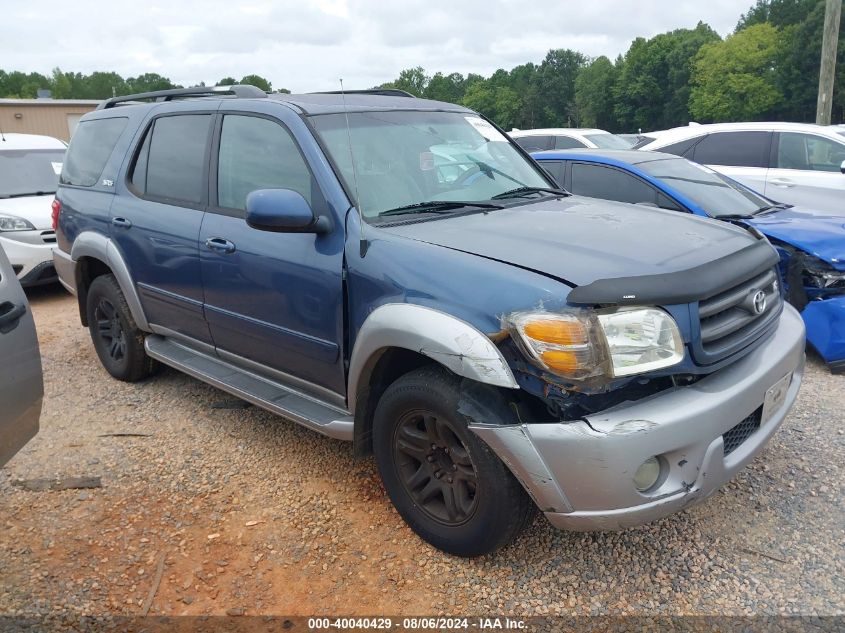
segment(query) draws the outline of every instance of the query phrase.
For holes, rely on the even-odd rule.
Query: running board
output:
[[[269,380],[234,366],[216,357],[197,351],[165,337],[153,334],[145,338],[145,348],[148,355],[155,359],[235,396],[330,437],[349,441],[353,439],[354,418],[351,414],[294,389]]]

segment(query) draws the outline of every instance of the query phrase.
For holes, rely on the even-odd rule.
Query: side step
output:
[[[350,413],[295,390],[238,368],[220,359],[189,348],[171,339],[153,334],[145,338],[145,349],[149,356],[235,396],[330,437],[349,441],[353,439],[353,417]]]

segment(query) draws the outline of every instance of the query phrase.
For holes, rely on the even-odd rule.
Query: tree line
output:
[[[386,88],[399,88],[423,97],[463,104],[488,116],[505,129],[551,127],[596,127],[615,132],[649,131],[697,122],[772,120],[813,122],[815,115],[825,4],[824,0],[759,0],[741,17],[733,33],[723,39],[708,25],[702,22],[692,29],[679,29],[649,38],[635,38],[626,53],[612,61],[603,55],[592,59],[570,49],[550,50],[541,64],[527,63],[508,70],[499,69],[490,76],[437,73],[429,76],[421,66],[402,71],[396,80],[382,85]],[[845,122],[845,20],[840,31],[832,121]]]
[[[105,99],[110,97],[184,87],[157,73],[147,73],[134,77],[124,78],[116,72],[107,72],[97,71],[87,74],[68,72],[55,68],[49,77],[37,72],[25,73],[18,71],[5,71],[0,68],[0,98],[36,98],[38,90],[50,90],[53,99]],[[272,83],[261,75],[250,74],[238,80],[232,77],[224,77],[208,85],[252,84],[268,92],[273,92]],[[195,86],[205,86],[206,82],[200,82]],[[282,88],[275,92],[290,92]]]
[[[612,61],[604,56],[591,58],[571,49],[551,49],[539,65],[531,62],[507,70],[499,69],[490,76],[437,72],[430,76],[422,67],[403,70],[397,79],[378,87],[402,89],[421,97],[463,104],[488,116],[505,129],[548,127],[597,127],[616,132],[648,131],[699,122],[767,120],[814,121],[825,5],[824,0],[759,0],[741,17],[733,33],[723,39],[708,25],[702,22],[692,29],[678,29],[649,38],[635,38],[626,53]],[[38,73],[0,72],[0,97],[34,98],[38,89],[50,89],[54,98],[102,99],[118,95],[181,87],[153,72],[125,79],[115,72],[72,73],[56,68],[49,77]],[[840,29],[832,121],[845,122],[845,20]],[[272,92],[271,82],[259,75],[247,75],[238,81],[228,76],[210,85],[247,83]]]

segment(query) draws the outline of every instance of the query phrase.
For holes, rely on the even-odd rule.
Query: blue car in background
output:
[[[806,325],[807,339],[836,374],[845,371],[845,215],[835,216],[821,212],[775,202],[706,167],[671,154],[628,150],[553,150],[531,154],[563,188],[577,195],[658,207],[690,213],[754,227],[764,234],[777,249],[781,257],[780,267],[788,300],[801,312]]]

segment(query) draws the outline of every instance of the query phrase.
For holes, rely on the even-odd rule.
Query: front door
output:
[[[24,293],[8,259],[0,247],[0,468],[37,433],[42,403],[43,389],[41,361],[33,318]]]
[[[123,195],[116,196],[111,209],[111,236],[124,257],[136,285],[148,322],[207,344],[212,342],[202,311],[202,284],[199,259],[198,240],[207,197],[207,154],[214,117],[213,113],[168,114],[153,119],[134,153]]]
[[[281,188],[299,191],[317,213],[327,213],[326,202],[289,128],[275,117],[233,112],[219,113],[211,168],[210,205],[200,232],[200,248],[204,288],[205,314],[218,354],[230,361],[279,378],[279,372],[342,396],[345,390],[345,373],[341,346],[343,338],[343,227],[337,224],[329,234],[276,233],[252,229],[244,220],[246,194],[258,189]]]
[[[765,195],[777,201],[803,206],[812,209],[842,215],[845,211],[845,175],[841,173],[841,166],[845,158],[845,144],[817,135],[794,132],[780,132],[776,138],[777,148],[775,160],[768,174]]]

